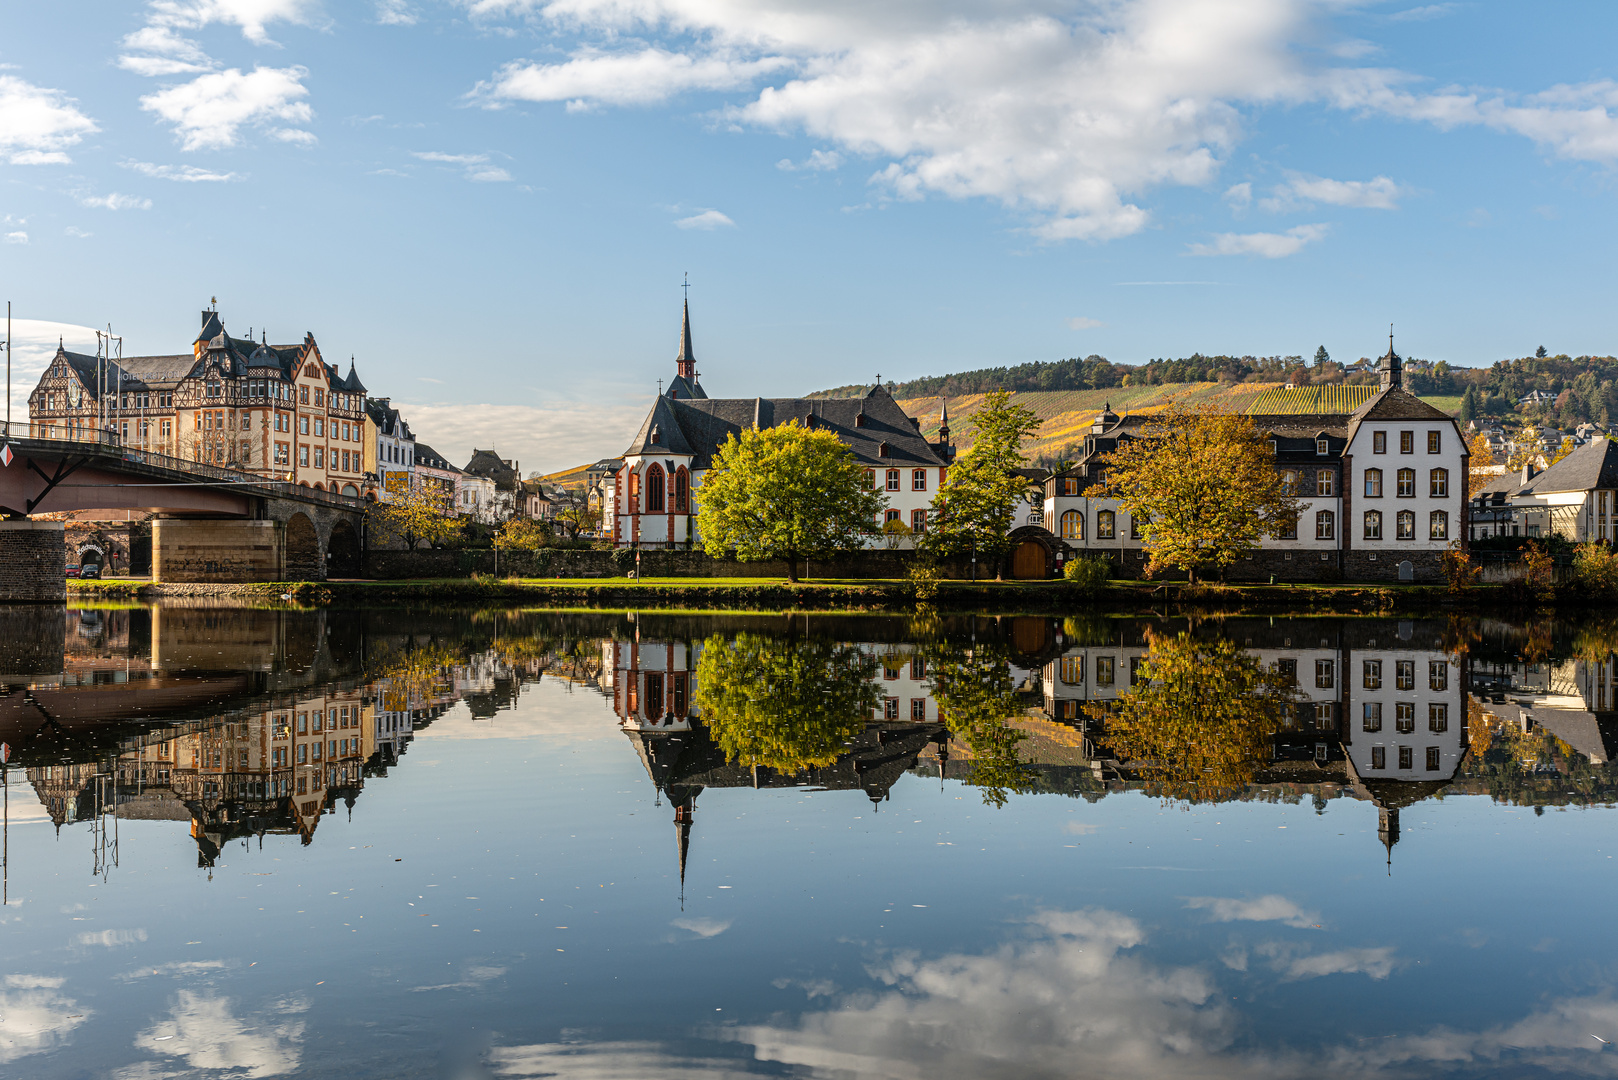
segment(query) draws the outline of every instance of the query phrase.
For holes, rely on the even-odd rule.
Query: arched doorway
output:
[[[285,534],[285,579],[291,581],[304,581],[323,580],[325,575],[319,537],[316,528],[307,516],[300,512],[293,515],[287,523]]]
[[[1034,540],[1025,540],[1014,549],[1012,559],[1012,576],[1017,579],[1044,579],[1047,575],[1047,554],[1045,546]]]
[[[351,577],[358,575],[361,569],[361,555],[358,534],[352,523],[345,519],[337,522],[333,527],[328,541],[327,560],[327,576]]]

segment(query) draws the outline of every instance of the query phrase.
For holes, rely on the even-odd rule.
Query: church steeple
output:
[[[1392,328],[1390,324],[1389,345],[1388,353],[1381,359],[1378,367],[1381,389],[1402,388],[1402,360],[1394,350]]]
[[[947,398],[944,398],[941,410],[939,433],[939,442],[946,445],[949,443],[950,431],[949,419],[947,405]]]
[[[687,299],[684,305],[680,350],[677,360],[677,375],[690,383],[694,383],[696,378],[695,363],[689,314],[689,304]]]

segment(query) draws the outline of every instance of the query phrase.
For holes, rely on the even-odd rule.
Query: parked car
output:
[[[79,579],[94,579],[99,580],[101,577],[101,567],[97,564],[92,563],[83,565],[80,569],[78,575]]]

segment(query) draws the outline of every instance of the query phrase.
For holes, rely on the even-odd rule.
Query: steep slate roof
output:
[[[396,438],[411,439],[412,435],[407,423],[399,411],[387,403],[386,399],[367,399],[365,407],[366,413],[382,434]]]
[[[710,469],[714,455],[727,438],[748,427],[768,428],[792,421],[809,424],[814,430],[830,430],[852,450],[857,460],[869,466],[940,466],[946,464],[921,434],[915,422],[900,408],[884,387],[872,387],[863,398],[829,399],[708,399],[688,400],[660,397],[625,455],[668,453],[693,455],[693,469]],[[649,442],[652,425],[658,425],[661,443]],[[856,426],[858,415],[865,416],[864,426]],[[887,443],[887,455],[881,454],[882,444]]]
[[[519,487],[520,478],[515,469],[491,450],[475,450],[467,465],[460,471],[493,480],[498,490],[515,491]]]
[[[1573,450],[1565,457],[1534,477],[1522,488],[1520,493],[1544,494],[1554,492],[1586,491],[1598,488],[1618,488],[1618,443],[1603,437],[1595,439]]]
[[[459,473],[463,471],[452,465],[440,454],[430,446],[419,441],[415,444],[414,461],[418,467],[425,467],[453,473]]]

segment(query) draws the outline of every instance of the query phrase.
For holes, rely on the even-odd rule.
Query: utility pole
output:
[[[7,306],[7,323],[5,344],[6,356],[6,436],[10,437],[11,417],[11,388],[12,346],[11,303],[8,299]]]

